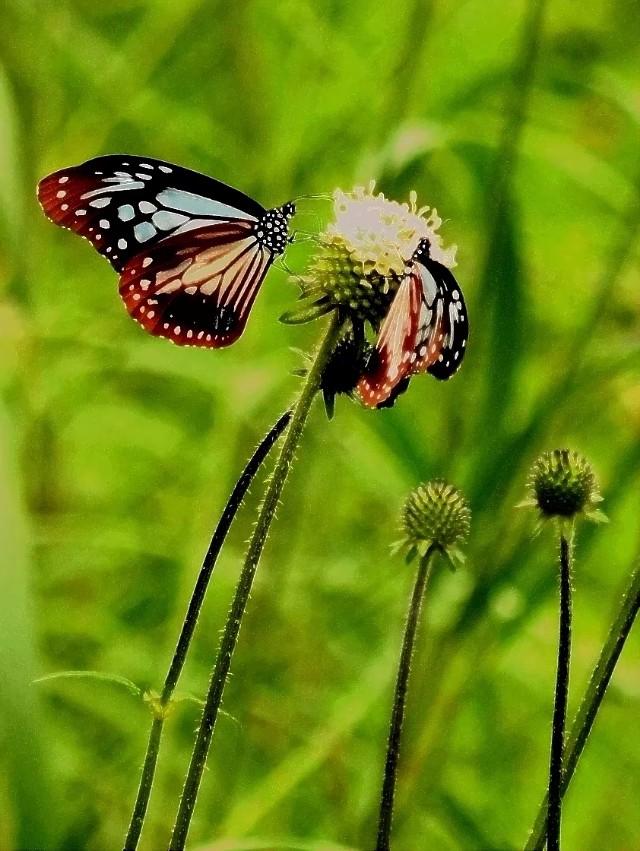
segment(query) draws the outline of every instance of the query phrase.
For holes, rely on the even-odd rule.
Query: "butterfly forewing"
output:
[[[72,230],[89,240],[100,254],[106,257],[117,271],[121,271],[131,258],[173,234],[201,226],[212,220],[257,222],[266,212],[261,205],[243,193],[212,178],[164,161],[127,155],[110,155],[92,159],[80,165],[58,171],[41,180],[38,189],[38,197],[46,215],[58,225]]]
[[[426,327],[418,342],[417,355],[414,371],[421,372],[425,370],[438,379],[445,380],[453,376],[460,367],[465,353],[469,332],[468,317],[463,295],[458,283],[449,269],[436,261],[431,260],[417,264],[425,293],[436,291],[436,295],[432,303],[430,324]]]
[[[241,335],[257,293],[272,260],[272,255],[256,239],[246,222],[221,222],[170,237],[149,250],[138,255],[127,263],[120,277],[120,294],[130,315],[151,334],[168,338],[178,344],[217,348],[230,345]]]

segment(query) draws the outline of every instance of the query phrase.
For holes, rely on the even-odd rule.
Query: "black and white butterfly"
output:
[[[459,369],[465,353],[469,332],[467,312],[461,289],[451,271],[431,257],[429,239],[422,239],[418,244],[379,331],[374,352],[367,370],[358,383],[358,391],[365,405],[372,407],[384,406],[403,390],[412,374],[426,372],[441,380],[449,379]]]
[[[268,210],[240,191],[210,177],[167,162],[127,155],[108,155],[48,175],[39,183],[38,197],[44,211],[50,220],[87,238],[120,275],[120,294],[130,315],[151,334],[167,338],[177,344],[218,348],[232,344],[242,333],[258,291],[273,260],[284,252],[289,241],[288,224],[296,209],[292,202]]]

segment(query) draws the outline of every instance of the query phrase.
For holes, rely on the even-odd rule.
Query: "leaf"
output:
[[[301,307],[291,309],[280,316],[279,321],[285,324],[293,325],[302,324],[312,321],[328,313],[333,309],[333,305],[327,300],[315,302],[310,305],[305,305]]]
[[[63,679],[86,679],[113,684],[124,688],[135,697],[140,698],[144,698],[144,691],[134,683],[125,677],[115,674],[110,674],[98,671],[86,670],[69,670],[67,671],[54,672],[33,680],[33,683],[41,683]]]

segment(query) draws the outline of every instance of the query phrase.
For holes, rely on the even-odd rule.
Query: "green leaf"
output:
[[[32,681],[38,684],[63,679],[86,679],[113,684],[124,688],[135,697],[140,698],[144,697],[144,691],[134,683],[125,677],[115,674],[110,674],[98,671],[86,670],[69,670],[51,673],[38,678]]]
[[[285,324],[293,325],[302,324],[312,321],[326,314],[332,310],[334,306],[327,300],[321,302],[317,302],[287,311],[281,315],[279,321]]]

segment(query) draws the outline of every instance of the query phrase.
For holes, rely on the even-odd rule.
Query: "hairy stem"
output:
[[[380,805],[376,851],[389,851],[393,813],[393,809],[402,730],[405,712],[407,690],[417,631],[425,592],[436,548],[432,546],[420,561],[407,616],[401,653],[398,668],[385,763]]]
[[[164,684],[161,695],[154,705],[154,714],[137,795],[124,844],[125,851],[134,851],[137,847],[142,830],[153,783],[166,711],[181,673],[213,570],[217,559],[236,514],[252,482],[271,449],[291,420],[291,412],[287,411],[272,426],[256,449],[235,485],[218,523],[203,561],[185,616],[177,644]]]
[[[548,832],[547,845],[548,851],[559,851],[560,847],[562,785],[565,728],[567,707],[571,645],[571,622],[572,612],[571,589],[571,542],[562,531],[560,538],[560,607],[558,657],[552,730],[548,794]]]
[[[606,640],[591,676],[584,696],[572,725],[565,749],[565,755],[561,791],[562,797],[566,793],[591,730],[622,650],[640,609],[640,566],[636,566],[632,573],[615,618],[609,630]],[[548,800],[546,796],[539,808],[537,817],[525,847],[525,851],[536,851],[543,848],[547,831],[547,816]]]
[[[310,408],[320,384],[322,372],[335,346],[343,321],[337,311],[332,317],[329,327],[307,376],[294,410],[290,425],[263,500],[249,545],[224,630],[212,675],[190,763],[182,793],[170,845],[171,851],[179,851],[184,848],[227,678],[246,606],[259,562],[279,500],[301,438]]]

